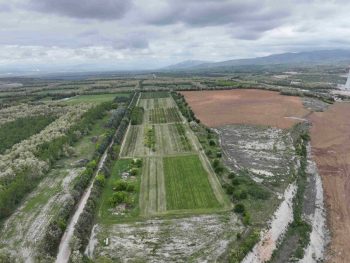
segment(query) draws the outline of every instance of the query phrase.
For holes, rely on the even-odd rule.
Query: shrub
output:
[[[219,166],[220,165],[220,161],[217,159],[216,158],[213,162],[213,167],[215,168]]]
[[[215,146],[216,145],[215,141],[211,139],[210,141],[209,139],[209,145],[211,146]]]
[[[236,204],[234,208],[234,212],[241,214],[243,214],[245,211],[245,206],[241,203],[237,203],[239,204]]]
[[[113,190],[114,189],[116,191],[126,191],[127,187],[128,187],[128,183],[127,182],[122,180],[119,180],[115,182]]]
[[[119,204],[123,203],[127,201],[128,197],[127,193],[126,193],[123,191],[118,191],[120,192],[115,192],[112,196],[110,201],[113,206]]]
[[[234,172],[230,172],[228,176],[229,179],[231,179],[235,178],[236,174]]]

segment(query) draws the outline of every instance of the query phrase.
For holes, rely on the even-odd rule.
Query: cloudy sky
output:
[[[61,68],[79,68],[84,69],[91,67],[98,69],[151,69],[186,60],[201,60],[214,61],[261,56],[277,53],[350,47],[350,1],[343,0],[181,0],[0,0],[0,67]]]

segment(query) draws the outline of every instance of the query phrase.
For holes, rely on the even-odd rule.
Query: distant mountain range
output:
[[[194,67],[206,64],[214,63],[213,62],[198,60],[187,60],[176,64],[175,64],[165,67],[164,69],[170,70],[185,69]]]
[[[322,50],[320,51],[303,52],[295,53],[288,53],[276,54],[263,57],[244,59],[229,60],[220,62],[212,62],[190,61],[186,61],[173,65],[163,68],[163,70],[183,70],[194,69],[192,70],[201,69],[224,68],[239,66],[262,65],[290,64],[324,64],[339,63],[350,64],[350,50]]]

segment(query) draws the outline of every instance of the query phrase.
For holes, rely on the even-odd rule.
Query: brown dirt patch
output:
[[[350,103],[336,103],[330,107],[326,112],[321,113],[313,113],[309,118],[313,125],[311,129],[311,143],[313,147],[312,152],[320,174],[322,178],[326,202],[328,210],[328,216],[332,238],[328,255],[330,262],[349,262],[350,256],[349,243],[350,245]]]
[[[251,89],[252,90],[234,90],[212,91],[194,91],[182,92],[188,102],[196,115],[204,124],[210,127],[216,127],[228,124],[250,124],[271,126],[281,128],[289,128],[299,121],[297,118],[302,118],[310,112],[303,107],[302,100],[298,97],[281,95],[277,92]]]

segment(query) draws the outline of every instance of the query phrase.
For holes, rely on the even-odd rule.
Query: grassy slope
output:
[[[167,204],[167,210],[193,209],[200,208],[216,208],[221,207],[216,199],[208,179],[208,176],[201,163],[197,155],[187,156],[168,157],[164,158],[164,171],[166,192]]]

